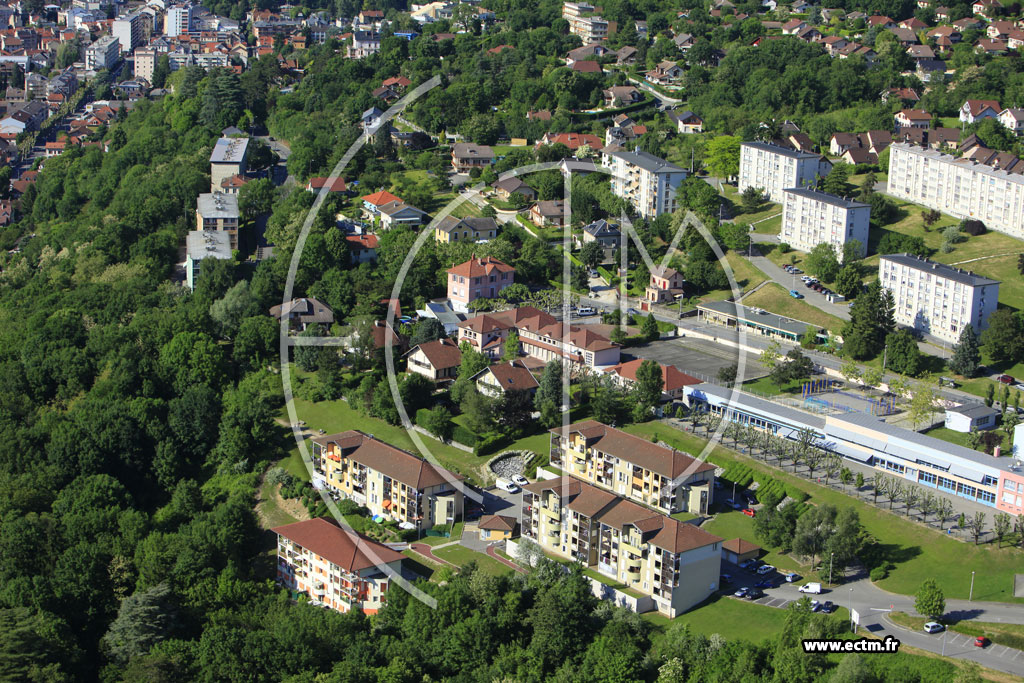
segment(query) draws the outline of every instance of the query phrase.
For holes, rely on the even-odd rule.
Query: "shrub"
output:
[[[480,456],[492,453],[510,444],[512,440],[508,435],[500,434],[488,434],[478,439],[474,447],[474,455]]]
[[[879,581],[885,579],[888,575],[888,571],[887,567],[883,565],[875,568],[871,570],[869,576],[871,581]]]
[[[471,447],[475,447],[477,440],[477,435],[463,425],[456,425],[452,433],[452,440],[460,444]]]
[[[272,485],[285,485],[290,484],[293,478],[284,468],[278,466],[270,469],[266,475],[266,481]]]

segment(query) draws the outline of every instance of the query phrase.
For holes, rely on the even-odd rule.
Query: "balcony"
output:
[[[619,545],[620,549],[623,550],[630,555],[634,557],[639,557],[642,555],[642,551],[637,547],[630,544],[622,540]]]

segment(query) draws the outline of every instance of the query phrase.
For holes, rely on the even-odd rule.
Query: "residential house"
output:
[[[485,313],[469,319],[459,324],[459,343],[464,341],[477,350],[493,359],[499,358],[503,353],[505,341],[513,331],[518,335],[521,351],[527,356],[543,363],[553,360],[566,360],[574,364],[597,368],[619,363],[620,347],[587,325],[576,325],[561,323],[552,316],[533,307],[519,307],[496,313]]]
[[[786,141],[796,150],[802,152],[814,152],[816,148],[815,144],[808,135],[799,132],[789,134]]]
[[[313,603],[344,613],[354,609],[367,614],[375,614],[384,606],[392,577],[403,575],[403,561],[406,557],[395,550],[348,529],[343,529],[326,518],[316,518],[270,529],[277,537],[277,583],[287,590],[306,594]]]
[[[722,545],[722,556],[724,560],[733,564],[738,565],[743,562],[757,558],[762,550],[761,547],[743,539],[737,538],[725,541]]]
[[[362,129],[368,133],[375,132],[378,127],[383,123],[384,112],[375,106],[363,112],[360,118]]]
[[[562,200],[542,200],[535,203],[530,210],[530,218],[533,223],[540,227],[550,226],[561,227],[565,226],[565,202]]]
[[[925,111],[914,109],[904,109],[894,115],[894,123],[897,128],[905,127],[912,128],[928,128],[932,119],[932,115]]]
[[[992,55],[998,55],[1005,54],[1009,49],[1007,41],[999,39],[990,39],[987,38],[978,40],[975,46],[975,52]]]
[[[506,288],[514,283],[515,268],[493,257],[478,257],[474,256],[467,261],[452,267],[447,272],[447,295],[452,308],[458,312],[468,312],[470,303],[481,298],[494,299]]]
[[[572,50],[567,53],[566,64],[571,67],[576,62],[601,57],[611,52],[607,46],[602,43],[596,42]]]
[[[703,133],[703,119],[691,111],[687,110],[673,116],[677,123],[678,132],[682,134]]]
[[[975,0],[971,6],[972,12],[975,16],[983,16],[987,18],[991,18],[1002,9],[1002,4],[996,0]]]
[[[573,152],[585,146],[594,151],[599,151],[604,148],[604,143],[599,136],[582,133],[554,133],[548,132],[537,143],[536,148],[546,145],[562,144]]]
[[[841,49],[849,45],[851,43],[847,39],[841,36],[827,36],[820,41],[820,43],[826,50],[830,56],[835,57],[839,54]]]
[[[360,431],[351,430],[344,432],[311,438],[315,488],[329,491],[333,496],[351,500],[368,508],[372,515],[399,522],[403,529],[430,529],[438,525],[448,525],[463,518],[462,476],[432,464],[411,453],[394,447]]]
[[[381,36],[379,32],[374,30],[356,30],[352,32],[351,43],[347,48],[346,56],[351,59],[365,58],[380,51],[381,43]]]
[[[866,22],[869,28],[872,27],[876,27],[879,29],[891,29],[899,27],[896,22],[887,16],[881,15],[873,15],[866,18]]]
[[[900,45],[905,48],[909,46],[917,44],[919,42],[916,35],[913,30],[899,27],[888,29],[896,38]]]
[[[1013,21],[992,21],[985,29],[986,37],[993,39],[1007,39],[1012,31],[1017,29]]]
[[[318,300],[311,297],[303,297],[270,307],[270,315],[279,321],[287,319],[289,330],[293,331],[302,332],[312,325],[330,326],[334,321],[334,316],[332,310]]]
[[[406,352],[407,366],[408,371],[420,374],[437,383],[447,383],[452,381],[456,378],[461,362],[461,352],[457,344],[447,337],[441,339],[417,345]]]
[[[926,83],[932,82],[933,80],[940,81],[944,80],[947,69],[946,63],[942,60],[919,60],[916,65],[915,69],[915,73],[919,79]]]
[[[882,92],[881,96],[882,102],[888,102],[892,99],[896,99],[901,103],[908,106],[918,102],[920,98],[916,91],[911,88],[891,88]]]
[[[917,61],[924,59],[932,60],[936,58],[936,54],[932,48],[926,45],[910,45],[906,51],[912,60]]]
[[[1009,129],[1019,136],[1024,134],[1024,109],[1018,108],[1008,108],[999,113],[998,119],[1002,125]]]
[[[329,178],[325,177],[311,177],[307,183],[306,190],[315,194],[320,192],[325,187],[327,187],[326,193],[336,195],[343,195],[347,194],[347,187],[344,179],[340,177],[336,178],[329,183]]]
[[[478,522],[478,526],[481,541],[488,542],[495,542],[508,540],[514,537],[518,524],[517,520],[514,516],[492,514],[481,517]]]
[[[899,22],[899,27],[916,32],[927,28],[928,26],[925,22],[915,17],[910,17]]]
[[[868,150],[860,147],[847,150],[841,157],[843,161],[851,165],[866,164],[877,164],[878,160],[877,156]]]
[[[621,233],[617,225],[610,223],[604,219],[599,219],[582,227],[582,235],[580,240],[583,245],[592,242],[597,242],[602,248],[609,249],[613,249],[619,247],[621,242]]]
[[[669,401],[682,401],[684,397],[684,387],[702,383],[702,381],[683,372],[674,366],[659,364],[662,374],[662,400]],[[606,369],[606,373],[613,377],[617,384],[626,388],[631,388],[635,385],[637,371],[645,360],[638,358]]]
[[[359,234],[347,234],[345,238],[349,249],[350,261],[354,266],[365,262],[374,262],[377,258],[378,239],[376,235],[371,233],[361,233]]]
[[[493,397],[500,397],[511,391],[522,391],[527,392],[532,396],[539,386],[537,379],[522,360],[514,359],[507,362],[488,366],[479,372],[471,378],[480,393]]]
[[[801,19],[795,18],[785,22],[782,26],[782,33],[785,35],[795,35],[800,31],[808,27],[807,23]]]
[[[663,85],[675,83],[682,76],[683,70],[675,62],[667,61],[662,61],[654,69],[646,73],[645,78],[650,82]]]
[[[38,130],[49,114],[46,104],[36,99],[19,105],[8,112],[7,116],[0,121],[0,134],[15,136],[23,132]]]
[[[666,267],[661,270],[660,274],[656,271],[650,272],[650,280],[645,292],[645,299],[652,303],[670,303],[683,295],[685,279],[682,273],[671,268]]]
[[[961,107],[959,114],[960,121],[969,124],[974,123],[984,118],[998,118],[1002,109],[997,101],[993,100],[975,100],[967,99]]]
[[[427,216],[425,212],[414,206],[408,204],[403,201],[399,200],[386,203],[378,207],[380,219],[380,225],[382,229],[390,229],[399,225],[418,226],[424,223]]]
[[[521,194],[525,199],[533,201],[537,195],[535,190],[517,177],[510,177],[496,181],[493,186],[494,187],[496,196],[505,201],[509,201],[512,194]]]
[[[363,197],[362,196],[363,207],[363,211],[371,217],[379,215],[380,211],[380,207],[396,202],[403,202],[400,198],[387,191],[382,190]]]
[[[706,515],[712,503],[716,467],[680,451],[653,443],[649,440],[590,419],[550,430],[550,463],[566,474],[665,514],[684,512]]]
[[[630,46],[624,46],[615,53],[617,57],[616,62],[619,65],[629,66],[635,64],[637,59],[637,48]]]
[[[494,218],[486,217],[473,217],[457,218],[453,216],[447,216],[435,225],[435,239],[439,242],[449,243],[460,241],[487,241],[497,236],[498,224]]]
[[[614,86],[603,91],[603,95],[605,107],[609,108],[625,106],[639,102],[643,100],[643,94],[633,86]]]
[[[570,67],[571,71],[582,73],[594,73],[598,74],[602,73],[602,67],[597,61],[586,60],[588,61],[575,61]]]
[[[452,166],[456,173],[467,173],[474,168],[481,169],[494,163],[495,156],[493,150],[488,146],[469,143],[456,143],[452,148]]]

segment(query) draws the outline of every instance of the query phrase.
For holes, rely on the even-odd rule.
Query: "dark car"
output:
[[[764,579],[756,583],[754,587],[761,588],[773,588],[777,587],[774,579]]]
[[[798,275],[802,274],[803,272],[801,269],[794,267],[791,270],[792,273]]]
[[[833,613],[836,609],[836,605],[831,601],[825,601],[822,606],[822,611],[826,613]]]
[[[732,583],[732,579],[731,575],[727,574],[721,574],[720,577],[720,583],[724,584],[728,584]]]
[[[761,598],[765,595],[763,591],[757,588],[751,588],[746,594],[746,598],[750,600],[756,600]]]

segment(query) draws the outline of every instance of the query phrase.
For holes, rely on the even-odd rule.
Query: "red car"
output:
[[[1006,374],[1002,374],[998,379],[999,382],[1009,385],[1013,384],[1017,381],[1011,376]]]
[[[991,641],[985,636],[978,636],[974,642],[975,647],[985,648],[989,645]]]
[[[746,508],[742,510],[743,514],[749,517],[754,517],[756,513],[756,511],[750,508]]]

